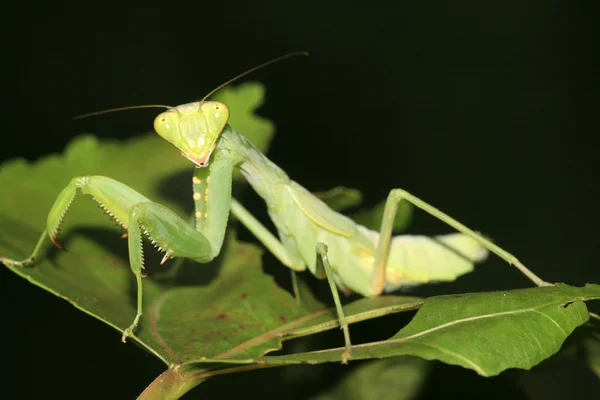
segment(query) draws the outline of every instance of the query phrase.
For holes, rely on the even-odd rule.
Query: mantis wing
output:
[[[314,223],[330,232],[347,237],[352,237],[356,232],[356,224],[349,218],[334,211],[322,201],[316,197],[306,189],[295,182],[291,182],[290,191],[294,200],[298,206]]]

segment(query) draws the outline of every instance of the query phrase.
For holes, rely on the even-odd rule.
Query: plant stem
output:
[[[209,377],[203,377],[196,374],[181,372],[172,369],[168,369],[157,377],[143,392],[138,398],[138,400],[174,400],[178,399],[190,390],[201,383]]]

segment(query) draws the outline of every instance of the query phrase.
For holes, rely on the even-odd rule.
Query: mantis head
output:
[[[198,167],[207,167],[210,156],[214,149],[217,141],[229,118],[229,109],[224,103],[213,101],[204,101],[223,87],[252,72],[287,58],[299,55],[309,55],[302,51],[296,51],[271,60],[250,69],[234,77],[211,91],[199,102],[190,103],[171,108],[157,116],[154,122],[154,129],[162,137],[177,147],[185,157],[191,160]]]
[[[250,73],[266,66],[290,57],[300,55],[309,55],[302,51],[296,51],[271,60],[248,70],[227,81],[211,91],[201,101],[181,105],[176,107],[158,104],[141,105],[115,108],[83,114],[75,117],[77,119],[119,111],[144,108],[164,108],[168,110],[155,117],[154,128],[157,134],[178,148],[184,156],[190,160],[198,167],[206,167],[209,162],[210,156],[215,148],[218,139],[228,121],[230,113],[228,108],[224,103],[216,101],[205,101],[210,96],[225,86]]]
[[[184,156],[190,160],[198,167],[206,167],[209,162],[210,156],[214,149],[217,141],[229,118],[229,109],[224,103],[213,101],[202,101],[181,105],[170,109],[158,115],[153,123],[156,133],[179,149]]]

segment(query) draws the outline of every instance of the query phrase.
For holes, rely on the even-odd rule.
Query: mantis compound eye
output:
[[[157,134],[158,134],[166,140],[172,143],[177,139],[178,132],[179,130],[177,113],[172,111],[167,111],[160,114],[155,118],[154,123],[154,128]]]
[[[201,112],[205,115],[209,129],[218,134],[210,140],[215,140],[221,132],[227,123],[229,118],[230,114],[228,107],[224,103],[216,101],[210,101],[208,102],[201,103],[200,108]]]

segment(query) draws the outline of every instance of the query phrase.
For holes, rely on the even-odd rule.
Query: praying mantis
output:
[[[263,154],[247,139],[228,125],[229,109],[224,103],[206,100],[217,90],[248,73],[280,60],[300,53],[296,52],[275,59],[251,69],[213,90],[200,101],[174,107],[150,105],[107,110],[86,115],[142,107],[163,107],[167,109],[154,119],[154,129],[158,135],[174,146],[195,166],[192,181],[192,195],[195,208],[193,225],[189,224],[169,209],[153,201],[122,183],[105,176],[82,176],[73,178],[56,199],[47,217],[46,227],[30,256],[20,261],[0,257],[1,263],[25,268],[34,264],[47,237],[61,249],[58,234],[67,213],[78,192],[92,196],[127,232],[130,267],[137,283],[137,310],[133,322],[122,332],[122,342],[135,331],[142,315],[143,298],[142,271],[144,267],[142,240],[146,237],[165,254],[160,264],[174,258],[187,258],[200,263],[208,263],[220,254],[230,213],[242,223],[280,262],[291,270],[294,283],[295,272],[308,270],[319,279],[327,279],[332,293],[340,326],[343,332],[345,348],[340,360],[346,364],[352,355],[352,345],[338,290],[357,293],[363,296],[377,296],[403,287],[435,281],[451,281],[473,270],[475,264],[484,260],[489,250],[517,268],[538,286],[549,285],[524,266],[519,260],[487,239],[431,205],[402,189],[392,189],[387,198],[379,232],[373,231],[334,211],[325,203],[293,180]],[[458,232],[435,237],[403,235],[391,236],[398,205],[403,200],[446,223]],[[276,236],[231,195],[233,173],[236,168],[265,202],[270,217],[277,231]]]

